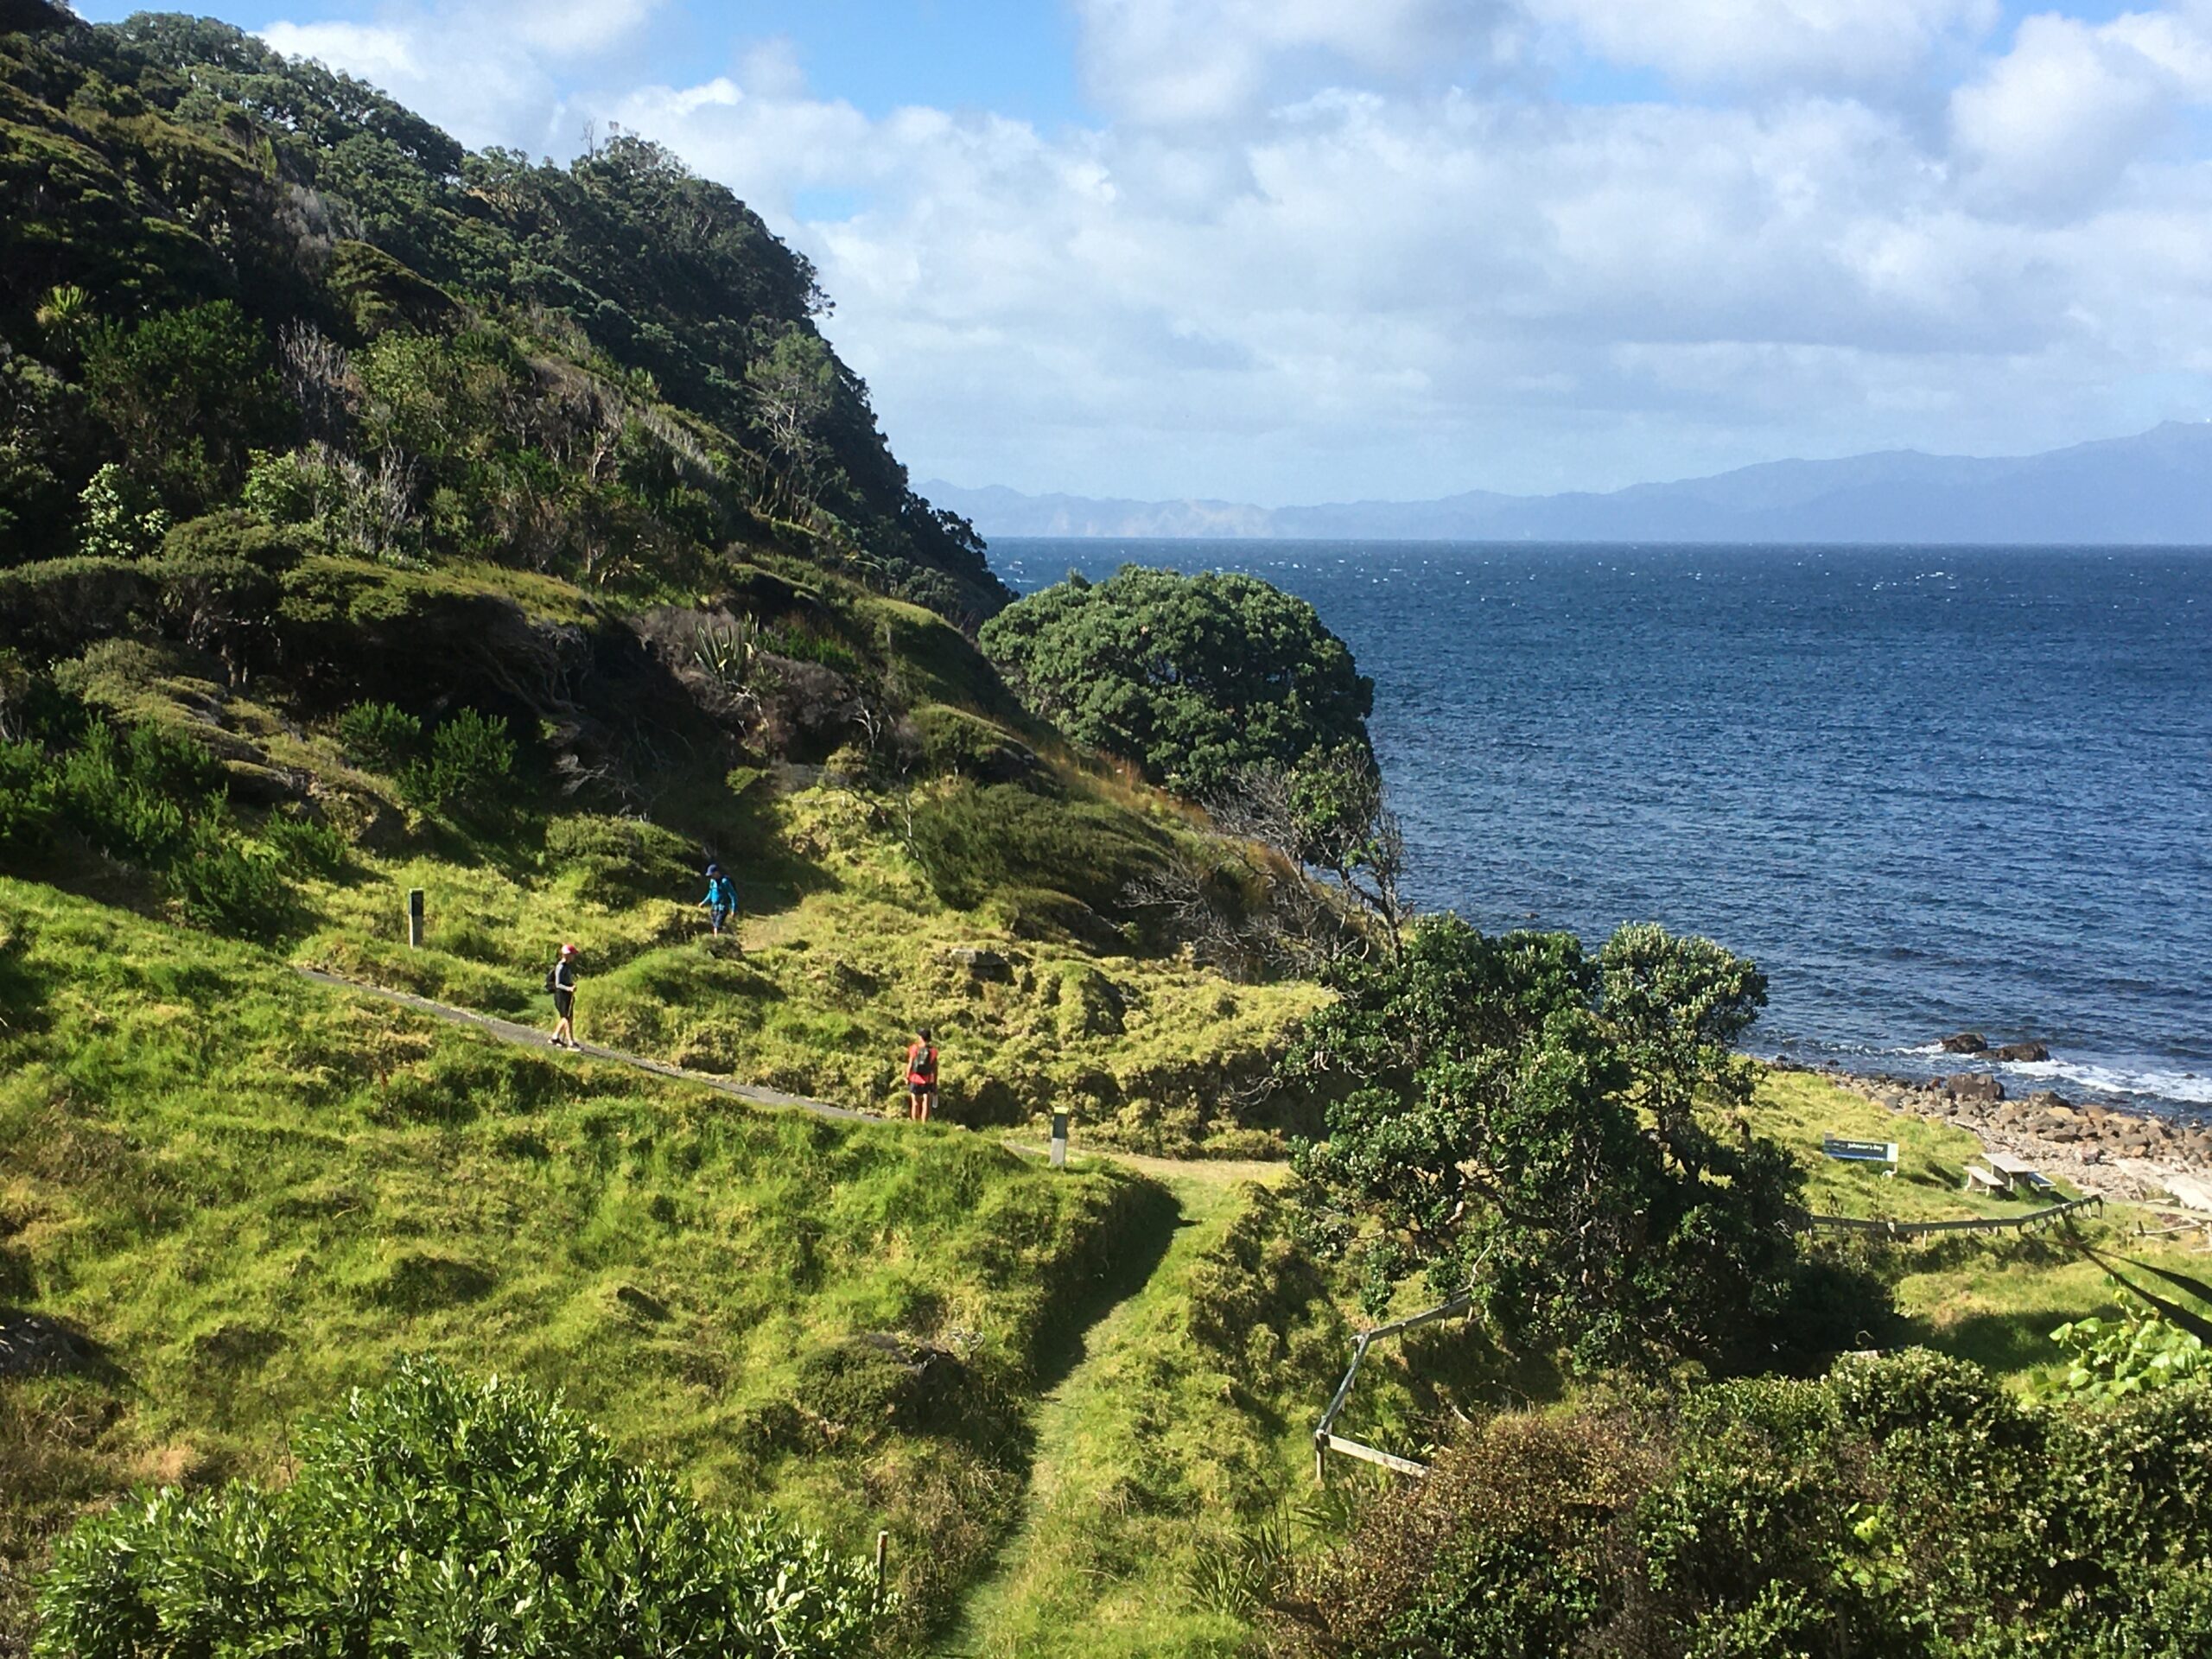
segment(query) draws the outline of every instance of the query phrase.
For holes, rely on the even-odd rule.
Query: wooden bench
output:
[[[1978,1189],[1986,1191],[1993,1196],[2003,1195],[2010,1192],[2010,1182],[2004,1175],[1979,1165],[1968,1165],[1965,1171],[1965,1190],[1971,1192]]]
[[[1885,1175],[1894,1175],[1898,1160],[1898,1143],[1847,1139],[1831,1135],[1823,1135],[1821,1150],[1826,1156],[1840,1160],[1885,1164]]]

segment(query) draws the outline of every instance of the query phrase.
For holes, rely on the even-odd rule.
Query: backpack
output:
[[[547,994],[554,994],[557,989],[557,965],[547,969],[544,978],[544,989]]]

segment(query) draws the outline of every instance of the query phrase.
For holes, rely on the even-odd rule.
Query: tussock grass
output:
[[[944,1050],[944,1111],[949,1121],[989,1127],[1032,1123],[1052,1109],[1073,1109],[1086,1140],[1177,1155],[1246,1156],[1280,1149],[1281,1104],[1243,1108],[1283,1030],[1323,999],[1312,984],[1237,985],[1170,958],[1102,951],[1071,939],[1021,938],[990,902],[966,912],[940,903],[912,860],[871,822],[869,804],[849,792],[817,788],[771,802],[772,844],[797,852],[725,857],[746,910],[737,942],[711,941],[690,872],[669,877],[670,896],[599,903],[577,869],[524,854],[466,861],[422,851],[360,853],[346,879],[310,884],[318,925],[296,950],[302,961],[475,1009],[526,1018],[543,1009],[542,973],[563,940],[583,950],[579,1016],[587,1037],[715,1072],[888,1113],[903,1109],[900,1063],[912,1030],[928,1026]],[[404,893],[412,887],[426,891],[426,948],[404,944]],[[1004,976],[981,977],[951,952],[985,949],[1007,959]]]
[[[757,1109],[607,1065],[519,1050],[308,984],[267,957],[12,880],[0,880],[8,1026],[0,1034],[0,1303],[78,1337],[78,1358],[46,1374],[0,1382],[0,1545],[18,1573],[46,1530],[82,1503],[143,1475],[200,1479],[282,1469],[289,1424],[417,1351],[528,1376],[607,1426],[628,1453],[671,1462],[709,1503],[775,1506],[858,1550],[885,1524],[918,1622],[934,1618],[1016,1514],[1029,1442],[1022,1402],[1052,1372],[1163,1197],[1146,1179],[1103,1166],[1057,1175],[956,1128],[852,1126]]]

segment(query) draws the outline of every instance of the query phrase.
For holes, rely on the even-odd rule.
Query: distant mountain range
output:
[[[1274,509],[1216,500],[1147,501],[1024,494],[999,486],[969,490],[936,480],[920,486],[929,501],[966,515],[987,537],[1408,539],[1767,543],[2212,543],[2212,423],[2167,423],[2141,435],[2008,459],[1948,457],[1898,450],[1829,461],[1782,461],[1680,482],[1639,485],[1609,493],[1529,497],[1478,491],[1421,502],[1370,501]]]

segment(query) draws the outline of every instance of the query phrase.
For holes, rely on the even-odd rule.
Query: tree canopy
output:
[[[1194,798],[1221,791],[1243,767],[1291,766],[1317,750],[1350,742],[1365,755],[1373,683],[1358,673],[1349,647],[1325,626],[1311,605],[1255,577],[1228,572],[1191,575],[1130,565],[1097,585],[1077,576],[1019,601],[984,626],[980,641],[1033,709],[1080,741],[1134,761],[1154,780]]]
[[[1471,1287],[1500,1338],[1522,1349],[1565,1349],[1580,1365],[1660,1363],[1678,1356],[1723,1361],[1759,1334],[1788,1302],[1797,1260],[1792,1222],[1802,1177],[1784,1151],[1762,1138],[1714,1134],[1689,1107],[1693,1097],[1736,1098],[1745,1080],[1725,1045],[1765,999],[1758,970],[1707,940],[1673,938],[1654,926],[1624,928],[1592,958],[1572,934],[1523,931],[1492,938],[1446,914],[1415,923],[1395,960],[1346,960],[1331,970],[1340,1000],[1304,1022],[1285,1065],[1288,1076],[1325,1096],[1328,1139],[1300,1148],[1300,1173],[1373,1227],[1369,1264],[1378,1294],[1407,1271],[1424,1268],[1441,1292]]]

